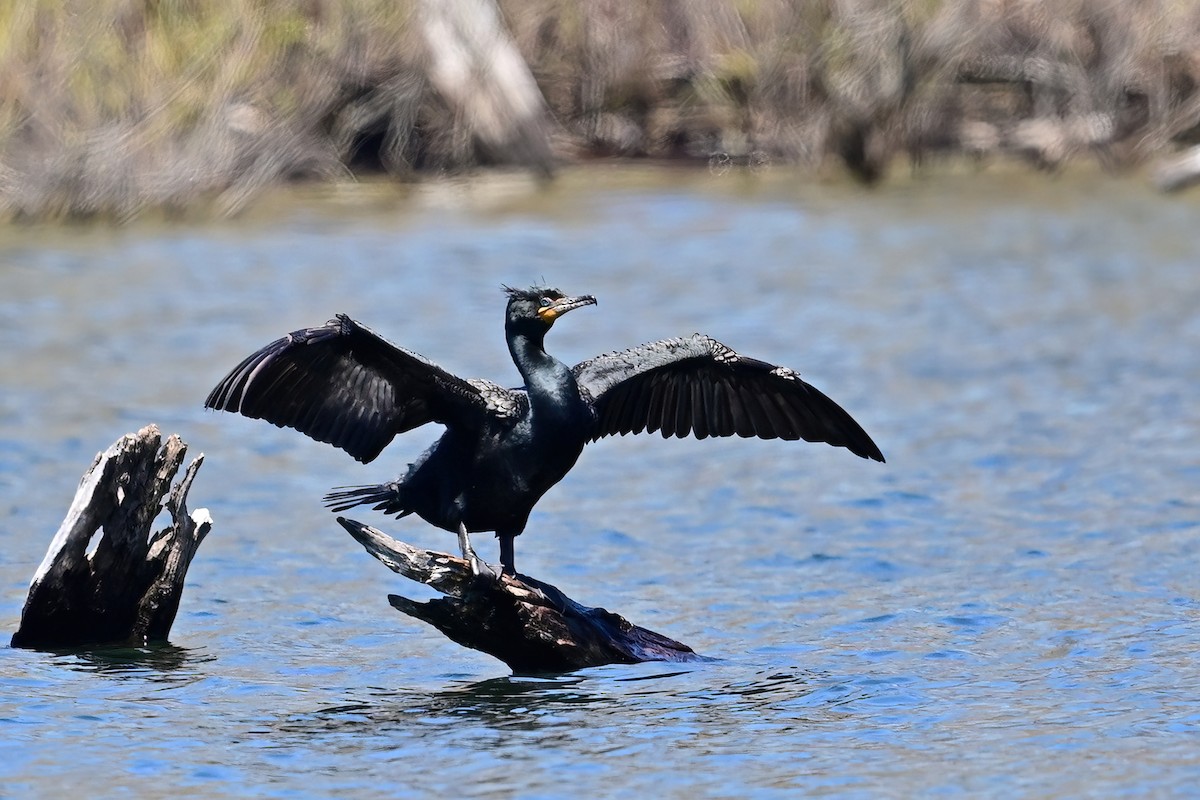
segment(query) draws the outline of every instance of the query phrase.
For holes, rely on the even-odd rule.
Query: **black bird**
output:
[[[299,330],[269,344],[240,363],[210,393],[204,405],[285,426],[342,449],[364,464],[375,459],[396,435],[433,421],[448,429],[399,479],[383,485],[356,487],[327,494],[325,502],[338,512],[363,503],[400,517],[415,513],[431,524],[459,534],[461,547],[479,570],[467,538],[468,532],[494,531],[499,540],[502,570],[515,575],[514,538],[522,533],[534,504],[572,468],[586,443],[608,435],[659,431],[665,437],[738,436],[824,442],[882,462],[880,449],[846,411],[791,370],[743,356],[703,334],[664,340],[594,357],[570,368],[546,352],[543,339],[557,318],[572,310],[597,303],[593,296],[571,297],[551,288],[505,289],[508,295],[505,326],[508,348],[525,386],[509,390],[487,380],[459,378],[416,353],[397,347],[344,314],[321,327]]]

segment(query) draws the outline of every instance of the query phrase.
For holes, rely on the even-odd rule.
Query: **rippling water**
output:
[[[6,231],[0,245],[0,631],[14,631],[27,585],[91,457],[122,434],[154,421],[208,456],[191,496],[217,520],[191,571],[171,647],[58,654],[0,649],[0,796],[91,794],[510,796],[912,796],[936,792],[1010,796],[1189,795],[1200,780],[1200,577],[1200,272],[1196,200],[1158,197],[1132,181],[983,175],[896,182],[872,193],[763,176],[591,170],[540,191],[511,180],[437,185],[400,197],[372,188],[300,194],[236,223]],[[511,677],[499,662],[456,646],[387,606],[388,591],[423,596],[364,553],[319,505],[327,487],[391,478],[433,438],[433,431],[408,433],[369,467],[287,430],[199,408],[208,389],[240,358],[279,334],[345,312],[461,374],[516,382],[503,342],[500,285],[541,281],[600,299],[557,325],[547,342],[564,361],[700,329],[745,353],[794,367],[856,415],[889,457],[881,466],[828,447],[782,442],[603,440],[538,507],[517,546],[522,570],[717,657],[713,663],[604,668],[545,678]],[[454,549],[448,533],[363,512],[357,516],[417,544]]]

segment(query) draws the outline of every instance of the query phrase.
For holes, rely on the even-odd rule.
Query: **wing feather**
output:
[[[713,417],[713,436],[724,437],[733,435],[735,430],[727,385],[724,379],[716,381],[713,386],[710,412]]]
[[[728,401],[736,435],[743,438],[749,438],[755,435],[753,425],[742,401],[737,387],[727,378],[723,380],[726,385]]]
[[[781,438],[792,440],[800,438],[800,433],[809,425],[814,424],[814,419],[810,416],[806,421],[800,410],[792,405],[779,391],[771,394],[771,400],[785,426],[785,430],[781,434]]]
[[[325,325],[296,331],[271,343],[244,359],[209,393],[204,406],[268,421],[280,427],[292,427],[316,440],[338,446],[363,463],[373,460],[396,435],[432,421],[460,427],[477,427],[490,417],[510,415],[526,399],[518,392],[502,389],[485,381],[469,381],[454,376],[422,356],[396,346],[343,314]]]
[[[634,425],[633,432],[638,433],[644,431],[651,432],[658,429],[657,424],[651,429],[649,421],[653,419],[650,412],[652,397],[651,387],[646,384],[639,384],[632,387],[633,394],[635,402],[628,412]]]
[[[690,337],[664,340],[592,358],[572,368],[583,397],[594,411],[593,440],[609,435],[660,431],[664,437],[750,436],[817,441],[847,448],[859,456],[883,461],[882,453],[858,423],[840,406],[789,369],[743,356],[709,337],[697,333]]]
[[[750,386],[741,383],[738,388],[741,399],[749,417],[754,435],[766,438],[776,438],[777,434],[766,413],[759,398]]]
[[[673,426],[673,421],[668,418],[664,411],[674,412],[673,408],[666,406],[665,401],[671,389],[670,385],[665,385],[660,381],[652,381],[640,386],[639,395],[644,398],[647,409],[645,416],[647,422],[646,431],[650,433],[661,431],[666,435],[668,428]]]

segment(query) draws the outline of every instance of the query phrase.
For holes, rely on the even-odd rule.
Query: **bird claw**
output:
[[[460,523],[458,531],[459,544],[462,556],[468,563],[475,578],[490,583],[499,583],[501,573],[478,556],[470,542],[465,524]]]
[[[472,572],[476,579],[489,584],[499,583],[501,574],[496,568],[476,556],[469,559]]]

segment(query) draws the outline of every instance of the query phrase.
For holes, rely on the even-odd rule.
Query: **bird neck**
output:
[[[519,331],[510,331],[507,338],[511,356],[535,404],[543,398],[560,403],[563,399],[563,392],[568,389],[574,390],[574,382],[568,367],[545,351],[544,346],[544,331]]]

